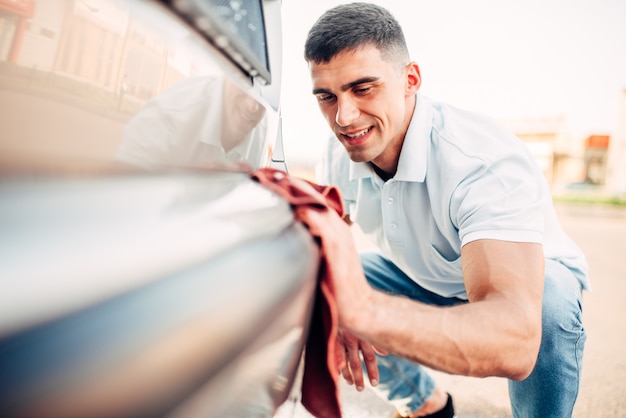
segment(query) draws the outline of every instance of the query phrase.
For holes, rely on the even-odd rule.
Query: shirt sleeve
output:
[[[490,162],[483,161],[478,163],[458,185],[452,195],[450,206],[453,221],[458,228],[461,245],[480,239],[493,239],[518,242],[533,242],[543,244],[544,221],[543,210],[545,199],[550,198],[543,181],[543,175],[529,157],[510,154],[499,160]]]

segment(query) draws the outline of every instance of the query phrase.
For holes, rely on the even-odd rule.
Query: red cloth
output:
[[[311,326],[306,344],[302,388],[302,403],[308,411],[317,417],[324,418],[341,417],[338,384],[340,364],[343,360],[337,340],[338,320],[335,298],[329,283],[331,271],[328,267],[332,261],[332,256],[324,247],[324,233],[307,222],[308,213],[315,211],[329,217],[342,217],[344,213],[343,201],[338,189],[333,186],[321,186],[293,176],[279,170],[268,168],[262,168],[251,173],[251,177],[286,199],[293,206],[296,218],[305,224],[311,234],[319,240],[321,247],[321,258],[318,287]]]

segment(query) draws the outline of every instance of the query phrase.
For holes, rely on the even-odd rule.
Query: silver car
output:
[[[249,178],[250,171],[269,166],[285,169],[280,130],[281,0],[176,0],[172,2],[128,0],[19,0],[0,3],[0,416],[73,417],[134,417],[141,416],[270,417],[292,389],[307,336],[316,286],[319,250],[286,201]]]

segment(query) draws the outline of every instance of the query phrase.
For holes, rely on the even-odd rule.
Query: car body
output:
[[[316,286],[320,250],[285,200],[250,178],[250,171],[269,166],[285,169],[280,126],[281,0],[233,1],[209,0],[144,1],[136,0],[20,0],[0,2],[0,272],[0,416],[119,416],[270,417],[293,387],[308,332]]]

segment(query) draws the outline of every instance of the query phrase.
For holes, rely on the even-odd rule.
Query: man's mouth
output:
[[[348,145],[352,146],[356,146],[360,145],[366,141],[367,136],[373,128],[369,127],[364,129],[350,133],[341,133],[344,140]]]
[[[351,139],[355,139],[361,137],[365,135],[370,131],[371,127],[370,128],[366,128],[360,131],[350,134],[343,134],[347,137]]]

